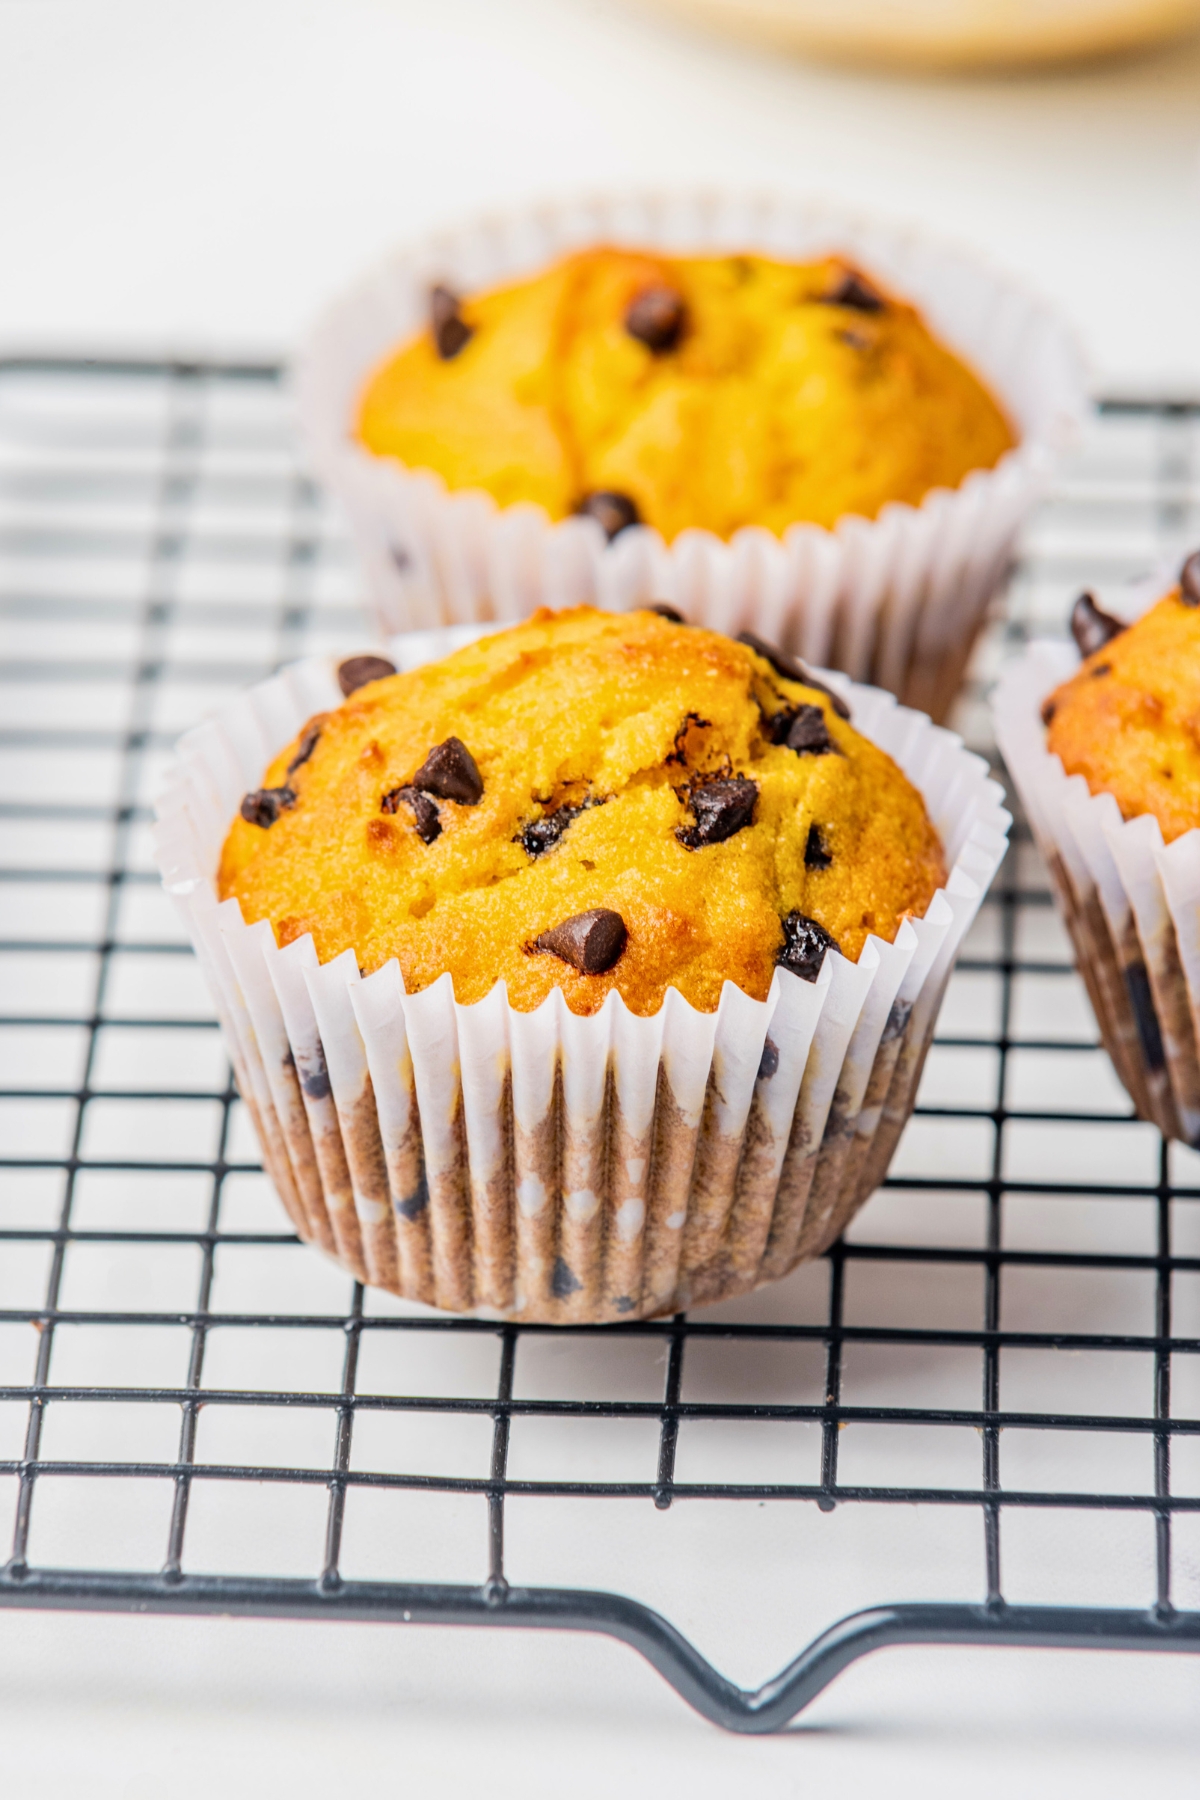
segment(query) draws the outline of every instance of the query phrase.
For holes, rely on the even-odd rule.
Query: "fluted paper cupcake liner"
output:
[[[910,1111],[943,990],[959,945],[1004,853],[1009,819],[985,764],[952,735],[878,691],[834,678],[859,729],[890,752],[924,795],[952,871],[922,917],[903,922],[893,945],[871,936],[855,964],[829,951],[815,983],[778,969],[762,1003],[726,982],[717,1012],[699,1013],[674,989],[654,1017],[633,1016],[614,991],[595,1016],[573,1016],[557,989],[532,1013],[512,1009],[502,982],[474,1005],[457,1002],[449,973],[418,994],[406,994],[396,960],[363,978],[352,949],[320,966],[311,935],[278,949],[269,923],[245,924],[236,899],[218,903],[213,882],[224,837],[242,795],[311,714],[340,704],[334,661],[315,659],[293,665],[184,738],[158,807],[157,847],[164,884],[178,902],[215,999],[239,1085],[259,1135],[265,1164],[297,1229],[360,1279],[449,1311],[577,1323],[649,1316],[748,1290],[821,1252],[879,1182]],[[397,637],[388,649],[399,668],[416,667],[479,633],[479,627]]]
[[[691,193],[597,198],[489,218],[403,249],[327,311],[308,340],[298,367],[299,415],[313,467],[344,502],[382,631],[524,616],[536,607],[590,603],[619,610],[646,598],[672,603],[694,622],[728,633],[749,627],[806,659],[879,684],[939,719],[948,711],[986,608],[1007,570],[1017,528],[1042,491],[1056,451],[1071,438],[1084,409],[1081,369],[1073,342],[1055,314],[974,259],[918,236],[800,200]],[[854,259],[919,306],[931,328],[987,381],[1019,431],[1019,442],[992,470],[971,472],[956,490],[935,489],[918,505],[889,503],[874,520],[848,515],[833,530],[798,522],[780,536],[760,527],[744,527],[727,542],[706,529],[687,529],[669,545],[650,527],[630,528],[608,544],[597,522],[579,517],[553,523],[541,508],[527,503],[501,507],[481,489],[449,491],[439,476],[366,451],[353,436],[358,404],[368,378],[392,349],[426,325],[429,287],[439,281],[466,293],[529,274],[577,247],[608,240],[670,253],[749,250],[799,260],[835,252]]]
[[[1200,1146],[1200,830],[1191,830],[1167,846],[1153,815],[1124,820],[1112,794],[1091,794],[1083,776],[1068,777],[1060,759],[1048,751],[1040,707],[1048,694],[1080,666],[1079,652],[1067,643],[1037,642],[1003,672],[993,700],[997,739],[1051,876],[1105,1047],[1140,1116],[1155,1123],[1164,1134]]]

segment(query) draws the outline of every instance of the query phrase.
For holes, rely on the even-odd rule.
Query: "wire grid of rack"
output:
[[[858,1654],[886,1643],[957,1640],[1200,1649],[1200,1159],[1135,1120],[1102,1052],[1027,833],[1016,842],[953,979],[916,1113],[886,1185],[826,1259],[756,1297],[673,1319],[590,1331],[447,1319],[359,1288],[297,1242],[268,1192],[201,982],[149,862],[149,797],[177,732],[277,665],[309,651],[369,646],[347,541],[294,455],[282,373],[273,367],[20,361],[0,365],[0,1527],[12,1534],[0,1603],[519,1625],[606,1631],[637,1646],[701,1712],[739,1730],[778,1727]],[[1079,585],[1118,586],[1200,539],[1200,407],[1112,403],[1036,522],[960,709],[967,740],[989,749],[984,689],[999,658],[1033,629],[1057,632]],[[772,1682],[740,1688],[625,1583],[680,1596],[725,1588],[726,1616],[755,1629],[748,1567],[803,1584],[821,1569],[820,1634]],[[512,1557],[530,1568],[551,1505],[569,1581],[519,1580]],[[670,1535],[668,1523],[708,1504],[726,1536]],[[645,1568],[675,1558],[678,1587],[655,1590]]]

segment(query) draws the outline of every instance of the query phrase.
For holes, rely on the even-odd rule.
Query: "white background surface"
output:
[[[978,246],[1043,287],[1076,317],[1097,368],[1110,383],[1200,386],[1200,40],[1134,63],[1016,81],[908,81],[807,68],[604,0],[95,0],[0,0],[0,344],[72,342],[280,347],[291,343],[322,299],[398,236],[475,208],[573,187],[702,178],[814,190],[921,220]]]
[[[815,189],[930,222],[1024,272],[1074,314],[1105,384],[1200,389],[1200,48],[1189,46],[1133,66],[1007,83],[908,83],[803,69],[593,0],[360,0],[192,5],[0,0],[0,347],[287,348],[319,301],[396,236],[481,205],[589,184],[711,177]],[[383,1781],[400,1793],[792,1795],[817,1791],[936,1795],[1195,1795],[1200,1754],[1200,1667],[1192,1660],[949,1651],[884,1653],[847,1673],[789,1735],[759,1742],[722,1737],[696,1719],[628,1650],[602,1642],[521,1635],[0,1614],[0,1785],[6,1795],[317,1794]],[[782,1603],[759,1650],[737,1633],[740,1678],[760,1677],[810,1634]],[[770,1590],[771,1570],[755,1569],[755,1592]]]

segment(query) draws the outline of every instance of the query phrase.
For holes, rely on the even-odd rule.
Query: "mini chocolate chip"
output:
[[[641,291],[632,301],[627,309],[624,322],[626,331],[656,354],[665,353],[675,348],[682,334],[686,315],[684,301],[678,291],[665,284],[656,284]]]
[[[835,939],[814,920],[794,910],[781,921],[785,940],[776,955],[777,964],[809,982],[817,980],[827,950],[839,948]]]
[[[1094,679],[1099,678],[1111,673],[1112,669],[1111,663],[1104,662],[1094,666],[1090,671],[1090,678]]]
[[[840,717],[849,720],[850,714],[847,703],[825,683],[814,676],[800,660],[791,656],[749,631],[742,631],[737,634],[736,641],[747,646],[765,659],[783,678],[800,683],[825,694]]]
[[[640,516],[635,502],[624,494],[609,490],[598,490],[583,496],[576,509],[578,515],[593,518],[600,524],[610,542],[625,529],[640,523]]]
[[[734,777],[695,784],[689,791],[689,801],[696,820],[695,826],[677,828],[675,836],[687,848],[693,850],[727,840],[752,822],[759,790],[757,784],[748,777]]]
[[[437,804],[430,796],[413,786],[404,785],[385,794],[381,802],[381,811],[388,814],[396,814],[401,804],[408,806],[413,812],[416,832],[425,844],[431,844],[441,834],[442,828]]]
[[[289,764],[286,772],[289,776],[310,759],[320,738],[323,725],[327,715],[321,714],[309,722],[300,739],[297,750]]]
[[[300,1073],[301,1086],[305,1094],[314,1099],[328,1098],[331,1091],[331,1085],[323,1049],[319,1042],[302,1062]]]
[[[757,1080],[767,1080],[773,1077],[778,1070],[780,1059],[780,1053],[778,1047],[768,1036],[764,1043],[757,1075]]]
[[[274,824],[282,811],[294,807],[297,799],[296,793],[288,785],[274,788],[264,788],[245,795],[240,806],[240,816],[248,822],[265,829]]]
[[[1041,710],[1041,716],[1043,724],[1048,727],[1051,723],[1057,711],[1057,703],[1054,699],[1049,699],[1043,703]]]
[[[628,937],[627,928],[620,914],[608,909],[594,909],[565,919],[558,925],[540,934],[535,941],[535,949],[551,953],[585,974],[600,974],[612,968],[624,952]]]
[[[1200,606],[1200,550],[1189,555],[1182,566],[1180,574],[1180,593],[1182,602],[1191,607]]]
[[[348,697],[363,685],[396,674],[395,665],[383,656],[364,654],[347,659],[340,664],[337,673],[338,683],[344,696]]]
[[[443,360],[450,360],[459,354],[473,335],[473,330],[461,317],[460,300],[449,288],[439,284],[432,289],[430,297],[430,310],[431,328],[438,355]]]
[[[654,613],[671,622],[685,625],[689,622],[676,608],[666,603],[645,602],[631,609],[648,611]]]
[[[482,778],[472,755],[460,739],[452,735],[430,751],[425,761],[413,777],[413,785],[430,794],[466,805],[476,805],[482,797],[484,789]]]
[[[820,827],[814,823],[810,827],[806,843],[804,859],[806,867],[813,870],[823,870],[831,866],[833,859],[832,854],[829,850]]]
[[[885,310],[886,303],[883,297],[858,271],[850,269],[846,271],[833,289],[828,293],[820,297],[821,303],[845,307],[867,313],[878,313]]]
[[[1162,1036],[1146,965],[1140,961],[1127,966],[1124,971],[1127,990],[1133,1007],[1144,1058],[1150,1069],[1156,1070],[1164,1068],[1165,1058]]]
[[[566,1299],[571,1295],[582,1290],[582,1283],[575,1275],[565,1260],[560,1256],[555,1261],[550,1280],[550,1289],[553,1296],[558,1299]]]
[[[1104,612],[1098,607],[1091,593],[1085,591],[1077,599],[1071,613],[1070,628],[1081,655],[1086,658],[1101,648],[1127,628],[1123,622]]]
[[[836,747],[830,736],[823,711],[820,707],[806,703],[799,706],[792,718],[787,730],[780,741],[788,748],[800,754],[822,755],[836,752]]]
[[[407,1221],[412,1221],[418,1218],[428,1209],[429,1192],[426,1174],[422,1171],[415,1189],[410,1195],[396,1203],[396,1212]]]
[[[519,834],[519,839],[531,859],[540,856],[555,846],[575,819],[586,809],[582,806],[561,806],[555,811],[524,826]]]

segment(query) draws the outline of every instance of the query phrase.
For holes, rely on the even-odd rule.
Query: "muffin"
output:
[[[1061,681],[1068,653],[1037,645],[1001,686],[997,701],[998,736],[1048,862],[1106,1047],[1141,1116],[1151,1119],[1168,1135],[1200,1143],[1200,1068],[1195,1025],[1200,1015],[1200,944],[1196,936],[1200,893],[1200,551],[1184,562],[1178,585],[1129,624],[1099,608],[1090,593],[1078,598],[1070,621],[1078,653],[1074,669]]]
[[[738,642],[643,609],[623,617],[584,607],[468,643],[453,632],[394,639],[389,655],[295,665],[186,738],[159,807],[158,857],[204,966],[267,1166],[298,1231],[363,1280],[442,1309],[560,1323],[647,1317],[745,1291],[821,1252],[878,1183],[909,1113],[944,985],[965,930],[1004,850],[1007,817],[981,760],[882,693],[816,674],[762,641]]]
[[[343,501],[384,631],[526,617],[538,606],[672,604],[694,623],[733,635],[749,628],[809,662],[873,681],[940,718],[951,703],[985,608],[1007,572],[1016,530],[1084,409],[1079,363],[1068,335],[1037,302],[966,257],[915,236],[795,201],[682,193],[567,202],[467,226],[404,250],[328,310],[307,341],[298,370],[299,411],[311,463]]]
[[[1047,749],[1059,758],[1068,775],[1082,775],[1092,794],[1111,793],[1126,821],[1148,813],[1156,819],[1167,844],[1200,824],[1200,575],[1199,553],[1184,566],[1182,582],[1130,627],[1100,610],[1090,595],[1081,596],[1073,612],[1074,634],[1084,659],[1078,671],[1055,690],[1043,707]]]
[[[369,451],[437,472],[451,489],[484,488],[501,506],[533,501],[554,521],[581,512],[599,520],[609,538],[642,521],[671,543],[688,527],[703,527],[724,539],[755,525],[780,535],[797,520],[832,528],[846,514],[875,519],[889,501],[918,505],[932,488],[955,489],[972,469],[991,469],[1016,440],[1000,407],[975,374],[930,332],[918,311],[842,259],[790,263],[749,255],[668,258],[607,246],[570,255],[530,280],[459,299],[443,286],[433,289],[427,325],[373,374],[362,397],[357,436]]]
[[[407,993],[418,993],[448,971],[459,1003],[477,1003],[501,980],[513,1008],[532,1012],[557,987],[574,1014],[595,1014],[613,991],[640,1017],[657,1013],[671,987],[702,1013],[716,1010],[726,980],[765,1002],[777,962],[813,978],[828,944],[856,963],[870,932],[891,943],[907,914],[922,915],[946,876],[941,847],[919,794],[889,757],[838,714],[839,702],[778,656],[645,610],[621,616],[582,607],[489,636],[434,665],[366,682],[335,710],[308,722],[243,801],[220,858],[218,894],[236,898],[246,921],[268,918],[281,947],[309,933],[322,963],[352,947],[364,974],[397,957]],[[598,918],[611,922],[598,937],[565,922]]]

